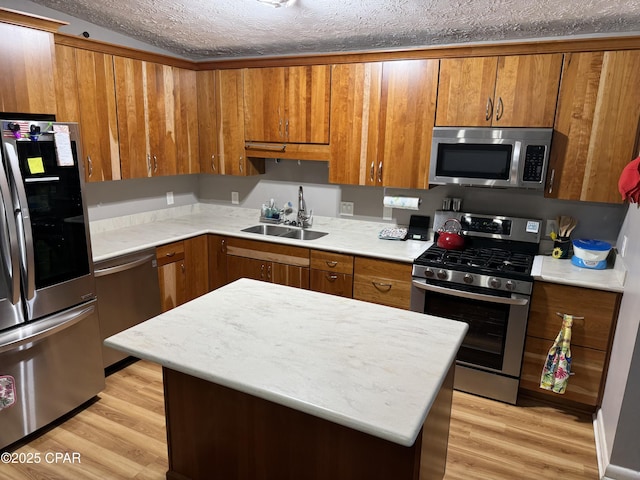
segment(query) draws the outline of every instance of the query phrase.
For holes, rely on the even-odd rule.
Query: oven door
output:
[[[470,325],[457,357],[457,364],[463,365],[516,378],[520,376],[521,367],[526,331],[529,306],[529,296],[511,293],[506,296],[497,296],[493,290],[476,288],[463,290],[429,282],[423,279],[414,278],[412,282],[411,301],[411,309],[414,311],[464,322]]]

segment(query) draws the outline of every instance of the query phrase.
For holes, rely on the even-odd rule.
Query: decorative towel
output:
[[[0,411],[11,406],[15,403],[15,379],[10,375],[0,375]]]
[[[640,200],[640,156],[625,166],[619,179],[618,186],[623,201],[627,201],[638,204]]]
[[[563,317],[562,327],[548,353],[547,359],[542,372],[540,384],[540,388],[549,390],[555,393],[561,394],[565,393],[571,370],[571,352],[570,348],[571,334],[571,329],[573,321],[572,315],[565,314]]]

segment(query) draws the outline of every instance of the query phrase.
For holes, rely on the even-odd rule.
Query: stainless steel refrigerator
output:
[[[38,121],[0,120],[2,140],[2,163],[0,172],[0,449],[7,447],[88,401],[105,388],[87,212],[83,191],[84,177],[78,124]]]

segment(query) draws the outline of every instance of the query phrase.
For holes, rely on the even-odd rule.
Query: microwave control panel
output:
[[[522,180],[526,182],[541,182],[545,158],[546,147],[542,145],[527,145],[526,149]]]

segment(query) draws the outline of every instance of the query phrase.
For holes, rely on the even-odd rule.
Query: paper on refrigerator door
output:
[[[75,164],[71,146],[70,135],[67,128],[67,131],[54,131],[54,139],[56,148],[57,166],[72,166]]]

